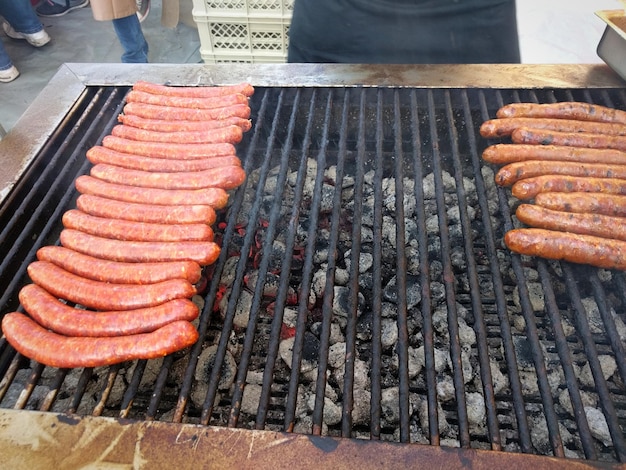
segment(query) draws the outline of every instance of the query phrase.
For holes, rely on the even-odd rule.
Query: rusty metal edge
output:
[[[47,412],[0,409],[0,453],[3,467],[16,470],[46,468],[87,468],[178,469],[288,469],[309,467],[360,470],[385,468],[404,469],[412,468],[447,469],[463,468],[482,469],[506,468],[542,470],[564,469],[573,470],[626,468],[618,464],[584,461],[523,454],[411,444],[403,444],[364,440],[322,437],[266,431],[236,429],[164,422],[123,420],[112,418],[86,416],[82,417]]]

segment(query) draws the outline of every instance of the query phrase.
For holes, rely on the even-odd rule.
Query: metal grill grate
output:
[[[624,92],[609,90],[456,90],[372,88],[258,88],[252,100],[254,126],[238,149],[249,177],[218,223],[224,247],[204,296],[205,306],[198,325],[202,340],[189,350],[157,361],[141,361],[103,369],[49,370],[18,356],[0,339],[0,406],[224,426],[531,453],[601,461],[626,461],[624,430],[626,425],[625,274],[510,255],[501,242],[504,232],[513,227],[510,193],[493,185],[493,172],[479,157],[487,142],[476,136],[479,125],[506,102],[579,100],[626,108]],[[111,130],[123,100],[125,88],[90,88],[0,211],[2,258],[0,279],[6,288],[0,302],[3,312],[17,308],[17,292],[25,280],[25,270],[39,246],[56,243],[62,214],[74,206],[73,178],[89,170],[83,153]]]

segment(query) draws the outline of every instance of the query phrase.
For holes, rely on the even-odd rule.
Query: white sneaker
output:
[[[6,22],[3,22],[3,27],[5,32],[10,38],[17,39],[22,39],[26,40],[29,44],[35,47],[41,47],[48,43],[51,39],[47,32],[43,29],[37,32],[33,33],[23,33],[15,31],[11,25]]]
[[[0,82],[10,82],[16,79],[20,74],[17,68],[13,65],[9,68],[4,70],[0,70]]]

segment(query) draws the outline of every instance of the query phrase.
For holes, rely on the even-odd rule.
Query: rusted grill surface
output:
[[[626,109],[626,96],[618,90],[445,90],[358,88],[258,88],[251,102],[254,126],[238,148],[249,179],[232,197],[217,226],[223,249],[202,295],[205,306],[198,324],[202,340],[190,349],[157,361],[139,361],[102,369],[60,370],[43,367],[19,356],[0,339],[1,407],[178,422],[517,452],[611,462],[626,461],[624,430],[626,424],[625,273],[513,256],[502,246],[503,233],[514,226],[511,193],[493,185],[493,170],[479,158],[488,142],[478,137],[477,128],[503,104],[518,101],[586,101]],[[61,215],[75,204],[74,178],[89,171],[84,152],[111,131],[127,88],[89,88],[65,123],[57,130],[0,211],[2,313],[18,308],[17,292],[26,281],[25,270],[40,246],[57,243]]]

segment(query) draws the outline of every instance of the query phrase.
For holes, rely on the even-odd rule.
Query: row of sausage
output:
[[[193,322],[199,316],[199,308],[192,300],[205,267],[217,261],[221,248],[214,242],[213,226],[217,217],[216,212],[226,207],[230,193],[247,179],[234,147],[251,127],[249,98],[255,90],[248,84],[216,87],[174,87],[138,81],[129,92],[119,122],[100,144],[87,150],[86,158],[93,164],[89,174],[80,176],[75,181],[78,196],[75,207],[65,212],[59,246],[44,246],[37,251],[37,259],[26,268],[32,283],[20,289],[19,298],[25,313],[11,312],[3,316],[2,331],[8,342],[21,354],[49,366],[65,368],[103,366],[130,360],[162,357],[190,346],[199,339]]]
[[[515,229],[506,233],[504,240],[508,248],[520,254],[567,261],[612,269],[626,269],[626,111],[604,106],[578,102],[559,102],[547,104],[516,103],[503,106],[498,110],[496,118],[484,122],[480,129],[481,136],[489,139],[506,137],[510,142],[494,144],[485,149],[482,156],[485,161],[500,166],[494,178],[497,185],[511,187],[511,194],[522,202],[515,211],[516,218],[528,227]]]

